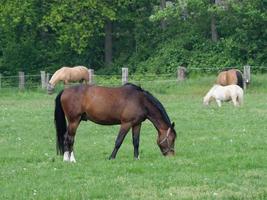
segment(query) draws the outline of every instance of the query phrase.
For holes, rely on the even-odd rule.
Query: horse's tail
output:
[[[243,77],[242,73],[238,70],[236,71],[237,81],[237,85],[241,87],[243,90],[244,86]]]
[[[55,104],[54,119],[55,126],[56,128],[57,140],[56,144],[57,154],[59,154],[63,155],[64,151],[64,136],[66,132],[67,129],[65,116],[61,103],[61,96],[63,92],[62,90],[57,96],[55,100]]]

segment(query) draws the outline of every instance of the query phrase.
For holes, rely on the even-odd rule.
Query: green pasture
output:
[[[202,98],[212,85],[215,77],[193,77],[181,83],[160,81],[135,81],[145,89],[148,90],[161,101],[170,117],[176,123],[177,138],[175,147],[177,155],[167,158],[162,156],[156,142],[156,130],[148,120],[144,122],[141,130],[140,153],[140,160],[134,160],[131,133],[128,134],[115,160],[110,161],[108,158],[113,148],[119,126],[103,126],[88,122],[82,122],[78,129],[75,144],[75,154],[77,163],[64,163],[61,156],[56,156],[55,139],[55,132],[53,119],[54,101],[56,94],[50,96],[40,89],[21,92],[14,89],[0,89],[0,199],[48,199],[80,199],[135,199],[145,200],[166,199],[170,200],[183,199],[267,199],[267,75],[252,75],[252,82],[245,94],[244,106],[240,108],[234,108],[231,103],[224,103],[220,109],[214,103],[209,107],[203,107]]]

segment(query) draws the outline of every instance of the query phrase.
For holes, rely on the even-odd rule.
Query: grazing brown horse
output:
[[[233,85],[237,85],[243,88],[243,76],[240,70],[236,69],[226,69],[219,73],[219,74],[217,78],[216,84],[223,85],[221,86]]]
[[[70,82],[81,81],[85,81],[87,84],[89,81],[89,77],[88,70],[86,67],[82,66],[76,66],[74,67],[63,67],[56,71],[51,78],[47,86],[48,93],[51,94],[53,91],[55,86],[59,81],[63,81],[64,83],[64,85],[66,85]]]
[[[117,153],[128,131],[132,128],[132,135],[134,150],[134,157],[139,159],[139,136],[142,122],[147,119],[150,120],[158,131],[158,136],[157,143],[163,155],[174,155],[174,145],[176,137],[176,133],[174,127],[174,123],[171,122],[163,106],[152,94],[133,84],[128,83],[123,86],[115,88],[103,87],[91,85],[79,85],[68,88],[59,93],[55,101],[55,110],[54,117],[57,135],[57,152],[64,156],[63,160],[65,161],[76,162],[74,157],[73,150],[74,139],[77,128],[82,120],[89,120],[101,125],[113,125],[120,124],[120,129],[116,140],[114,149],[109,159],[115,159]],[[68,126],[66,123],[65,116],[68,122]]]

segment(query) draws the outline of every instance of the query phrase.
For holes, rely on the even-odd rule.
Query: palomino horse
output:
[[[243,104],[243,89],[237,85],[227,85],[229,86],[214,85],[205,96],[203,100],[203,104],[205,105],[209,105],[209,104],[214,98],[217,103],[218,106],[221,107],[221,102],[224,101],[228,101],[232,100],[234,106],[239,106]]]
[[[240,86],[242,89],[243,87],[243,77],[241,71],[237,69],[226,69],[219,73],[218,77],[217,78],[216,84],[218,84],[224,86],[228,85],[232,85],[232,84]]]
[[[64,85],[66,85],[70,82],[75,81],[85,81],[87,84],[89,81],[88,69],[86,67],[82,66],[76,66],[74,67],[63,67],[56,71],[51,78],[48,84],[47,89],[49,94],[51,94],[53,91],[55,86],[59,81],[63,81],[64,83]]]
[[[64,156],[63,160],[65,161],[76,162],[74,157],[73,150],[74,139],[77,128],[82,120],[85,121],[89,120],[101,125],[115,125],[120,124],[120,129],[116,140],[114,149],[109,159],[115,159],[117,153],[128,131],[132,128],[132,137],[134,149],[134,157],[139,159],[139,139],[141,124],[147,119],[151,121],[158,132],[158,136],[157,143],[163,155],[174,155],[174,145],[176,137],[176,133],[174,127],[174,123],[171,122],[163,106],[152,94],[133,84],[128,83],[123,86],[115,88],[103,87],[92,85],[79,85],[68,88],[59,93],[55,101],[55,110],[54,117],[57,135],[57,152]],[[68,124],[67,126],[65,116],[67,118]]]

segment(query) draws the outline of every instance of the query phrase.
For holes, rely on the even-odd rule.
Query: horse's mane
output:
[[[126,83],[125,86],[131,86],[137,90],[143,92],[148,99],[153,105],[157,107],[162,115],[164,120],[170,127],[172,126],[171,123],[170,119],[164,107],[160,101],[149,92],[141,88],[141,87],[131,83]]]
[[[169,116],[168,116],[166,111],[165,109],[159,100],[153,96],[150,92],[144,90],[144,94],[147,96],[151,103],[153,103],[153,105],[155,105],[160,111],[163,116],[164,119],[171,128],[171,122]]]
[[[141,87],[136,85],[132,83],[125,83],[124,86],[130,86],[135,88],[136,90],[144,92],[142,91],[144,91]]]

